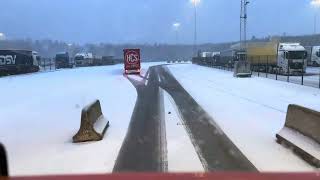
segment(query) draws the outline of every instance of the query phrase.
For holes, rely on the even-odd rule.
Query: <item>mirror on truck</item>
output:
[[[308,53],[309,52],[305,51],[304,58],[305,60],[308,56]]]

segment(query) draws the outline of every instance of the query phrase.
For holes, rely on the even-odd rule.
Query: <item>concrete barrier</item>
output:
[[[250,77],[252,76],[251,67],[250,63],[246,61],[237,61],[239,62],[235,62],[234,73],[234,77]]]
[[[73,142],[75,143],[91,141],[98,141],[102,140],[104,135],[106,131],[109,126],[109,122],[105,120],[105,119],[102,112],[100,102],[101,101],[97,100],[92,103],[84,108],[83,109],[81,115],[81,121],[80,128],[76,135],[73,138]]]
[[[287,145],[293,149],[295,153],[296,153],[306,161],[312,165],[320,169],[320,112],[315,111],[307,108],[296,105],[289,105],[286,118],[285,127],[276,135],[278,143]]]

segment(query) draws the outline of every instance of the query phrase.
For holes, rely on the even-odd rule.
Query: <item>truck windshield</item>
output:
[[[306,55],[306,51],[289,51],[287,54],[286,58],[289,59],[305,59],[307,54]]]
[[[65,59],[69,57],[66,55],[56,55],[56,59]]]
[[[75,60],[84,60],[84,57],[82,56],[77,56],[76,55]]]

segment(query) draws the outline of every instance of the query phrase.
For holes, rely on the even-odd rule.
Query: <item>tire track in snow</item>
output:
[[[146,85],[142,82],[129,78],[130,82],[136,87],[138,94],[137,100],[128,130],[127,134],[117,158],[113,171],[114,172],[167,172],[166,143],[165,128],[163,111],[163,98],[159,89],[158,76],[155,72],[154,68],[150,68],[150,72],[148,82]]]
[[[205,162],[202,163],[207,171],[252,171],[254,172],[258,170],[254,166],[242,153],[223,132],[210,116],[209,116],[185,90],[173,76],[167,67],[157,67],[157,70],[162,80],[161,87],[169,93],[179,108],[180,115],[181,114],[186,128],[198,154],[200,159]]]

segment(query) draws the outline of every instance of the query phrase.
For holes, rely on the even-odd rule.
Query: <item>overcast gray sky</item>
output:
[[[63,40],[68,42],[83,43],[97,43],[101,42],[112,43],[175,43],[175,34],[172,24],[176,22],[182,23],[179,32],[179,39],[180,43],[193,43],[193,20],[194,10],[190,0],[0,0],[1,4],[0,17],[0,31],[6,34],[7,38],[16,39],[22,38]],[[314,16],[319,9],[312,8],[310,4],[310,0],[252,0],[249,6],[248,33],[249,38],[253,35],[260,37],[270,35],[286,33],[291,35],[302,34],[309,34],[313,33]],[[202,0],[198,7],[198,38],[200,43],[211,42],[222,42],[239,40],[239,22],[240,0]],[[318,20],[318,32],[320,32],[320,14]]]

